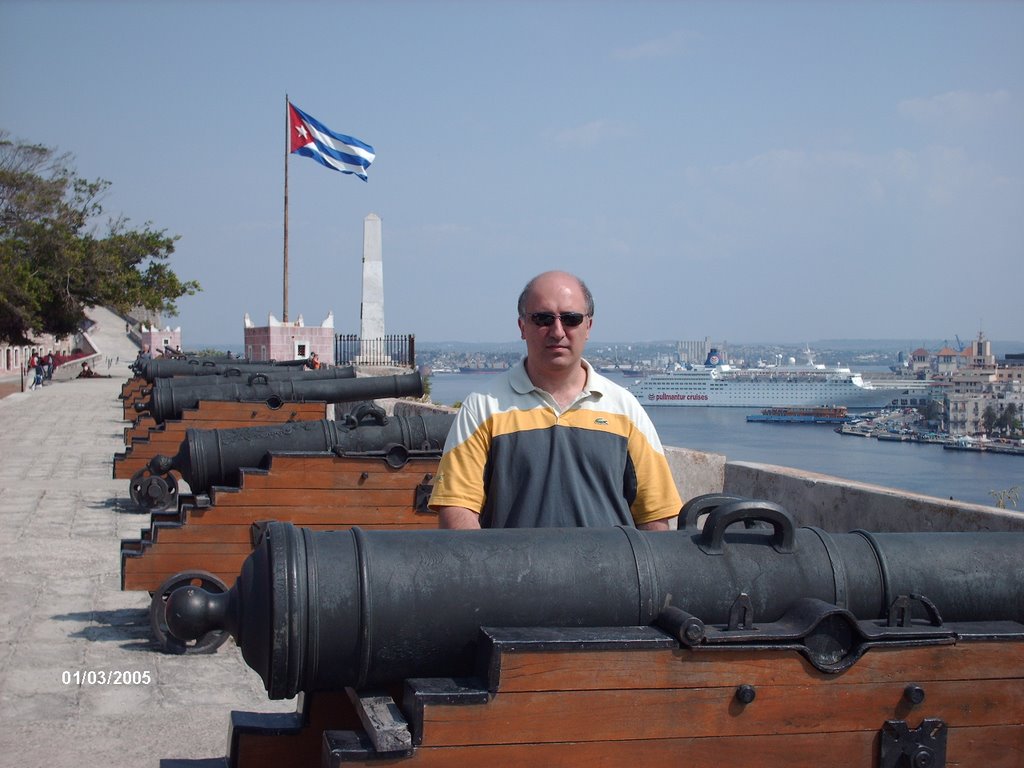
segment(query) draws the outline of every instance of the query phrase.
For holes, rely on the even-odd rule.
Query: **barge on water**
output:
[[[842,406],[823,406],[819,407],[775,407],[762,409],[760,414],[749,415],[745,418],[749,422],[835,424],[844,424],[851,420],[846,407]]]

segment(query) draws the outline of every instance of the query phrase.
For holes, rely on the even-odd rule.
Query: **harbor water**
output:
[[[941,445],[903,442],[887,442],[874,439],[838,435],[830,425],[746,422],[746,416],[758,409],[654,406],[646,408],[665,445],[723,454],[730,460],[758,462],[790,467],[942,498],[995,506],[994,492],[1005,492],[1015,486],[1024,498],[1024,457],[1017,456],[945,450]],[[450,405],[462,400],[470,392],[486,388],[494,373],[471,373],[467,374],[435,374],[430,377],[432,402]],[[628,384],[632,379],[609,376],[620,384]]]

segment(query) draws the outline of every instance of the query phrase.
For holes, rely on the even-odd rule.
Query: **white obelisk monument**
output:
[[[385,333],[382,249],[382,223],[380,217],[371,212],[364,220],[363,264],[362,277],[362,297],[360,319],[360,362],[371,364],[385,364],[390,361],[382,345]]]

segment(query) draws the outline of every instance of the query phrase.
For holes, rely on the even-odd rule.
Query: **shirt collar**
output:
[[[510,383],[514,391],[520,394],[528,394],[537,388],[530,379],[525,367],[525,355],[510,371]],[[596,372],[586,359],[580,359],[586,373],[586,380],[581,393],[585,396],[595,396],[600,397],[605,391],[603,384],[604,379]]]

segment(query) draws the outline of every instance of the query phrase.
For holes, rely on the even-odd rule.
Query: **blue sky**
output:
[[[514,303],[525,280],[546,268],[565,268],[586,278],[598,302],[592,338],[605,341],[683,339],[796,342],[837,338],[973,338],[979,330],[995,341],[1024,337],[1024,2],[388,2],[69,2],[0,0],[0,130],[74,154],[80,175],[112,181],[105,210],[181,235],[172,264],[181,277],[200,280],[205,291],[179,303],[185,342],[241,342],[244,312],[260,324],[281,310],[285,96],[329,127],[375,145],[368,184],[295,155],[290,158],[290,315],[317,324],[333,309],[338,332],[358,332],[363,218],[372,211],[383,219],[385,314],[388,333],[415,333],[420,341],[507,341],[517,339]]]

